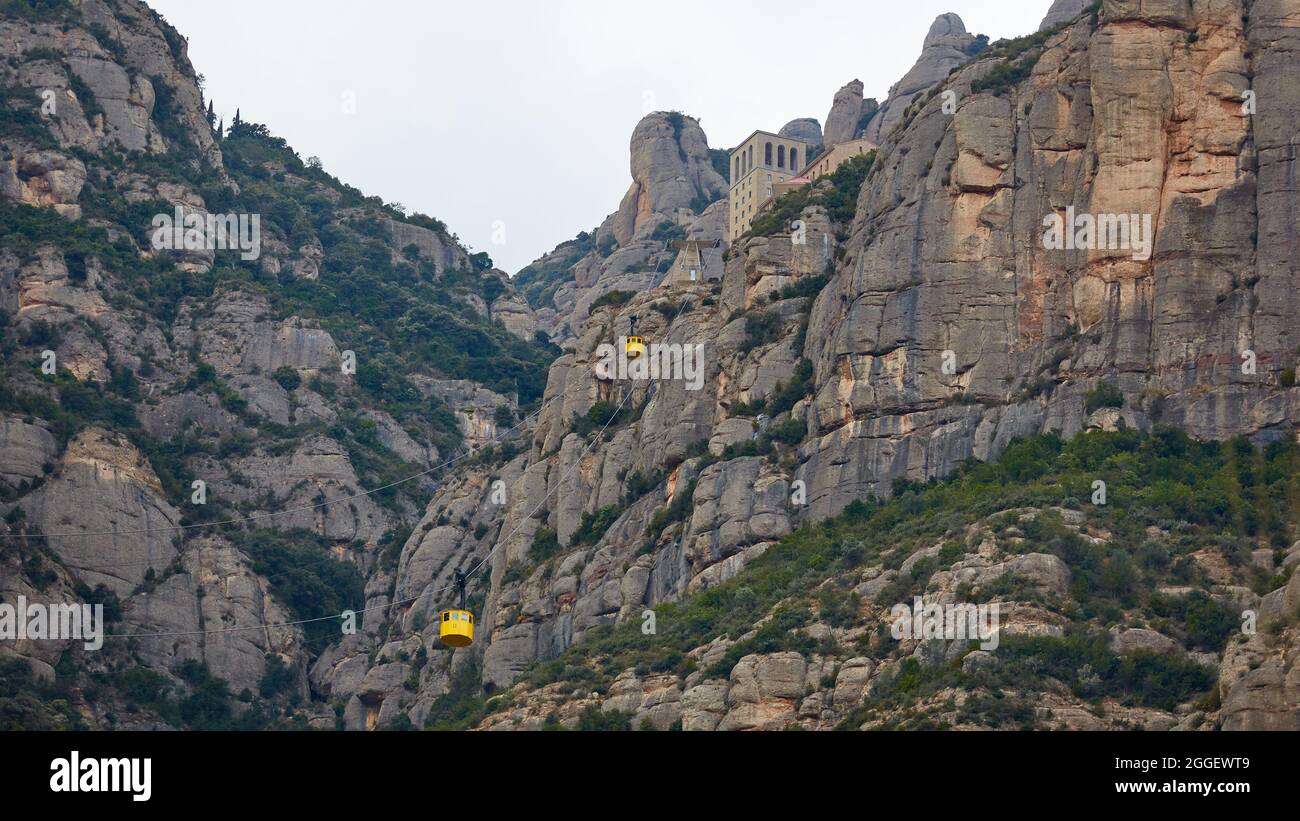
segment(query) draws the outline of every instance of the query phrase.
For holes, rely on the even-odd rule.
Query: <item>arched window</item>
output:
[[[790,169],[795,172],[799,172],[800,168],[798,162],[798,149],[793,147],[790,150]]]
[[[778,168],[785,168],[785,159],[786,151],[785,146],[778,146],[777,153],[777,164]]]
[[[751,143],[747,150],[746,157],[746,172],[752,169],[754,157],[753,156],[754,147]]]
[[[770,167],[773,162],[773,145],[769,142],[765,144],[764,163],[765,165]]]
[[[741,166],[741,157],[737,156],[735,160],[735,165],[734,180],[738,180],[740,178]]]

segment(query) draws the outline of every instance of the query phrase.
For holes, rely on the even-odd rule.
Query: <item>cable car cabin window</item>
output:
[[[443,614],[443,620],[446,621],[450,621],[451,614],[448,612]]]

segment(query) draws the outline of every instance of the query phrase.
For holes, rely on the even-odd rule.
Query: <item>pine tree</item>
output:
[[[210,129],[214,129],[216,125],[216,117],[212,101],[210,99],[207,111],[207,119]]]

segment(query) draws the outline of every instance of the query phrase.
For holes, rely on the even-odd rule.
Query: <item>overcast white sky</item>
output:
[[[646,111],[676,109],[700,118],[712,147],[730,147],[757,128],[775,130],[798,116],[824,121],[836,89],[855,77],[864,81],[867,96],[882,99],[918,57],[924,36],[936,15],[956,11],[972,33],[987,33],[992,40],[1034,32],[1051,0],[571,0],[228,0],[215,6],[190,0],[149,0],[189,41],[191,59],[227,124],[237,106],[245,119],[264,123],[304,157],[319,156],[327,170],[364,192],[440,218],[475,251],[486,251],[511,274],[579,231],[592,229],[614,210],[630,183],[628,143],[635,124]],[[344,113],[346,94],[355,95],[355,114]],[[496,223],[504,225],[504,243],[493,243]]]

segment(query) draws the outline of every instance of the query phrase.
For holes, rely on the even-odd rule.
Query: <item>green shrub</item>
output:
[[[631,718],[628,714],[615,711],[603,711],[592,705],[583,710],[579,717],[577,729],[581,731],[601,731],[605,732],[614,731],[631,731]]]
[[[560,553],[560,547],[556,531],[550,528],[543,526],[536,531],[529,552],[536,561],[544,561]]]
[[[281,367],[274,372],[273,377],[286,391],[295,391],[302,383],[301,375],[294,369],[289,367]]]
[[[275,654],[268,654],[266,661],[266,668],[259,685],[260,695],[264,698],[271,698],[283,693],[292,692],[297,682],[297,675],[295,670],[283,664],[279,656]]]
[[[228,729],[232,714],[232,696],[225,681],[213,675],[207,665],[191,659],[182,664],[177,673],[189,685],[190,694],[179,702],[179,716],[189,728],[201,730],[213,730]]]
[[[1216,602],[1202,591],[1196,590],[1185,596],[1169,596],[1158,594],[1152,595],[1149,607],[1154,615],[1180,622],[1186,635],[1187,643],[1194,649],[1218,653],[1222,651],[1231,637],[1239,628],[1237,614],[1229,608]]]
[[[623,511],[622,506],[611,505],[592,512],[584,513],[580,524],[571,539],[570,547],[594,544],[600,540],[608,529],[621,515]]]
[[[976,94],[987,92],[991,93],[995,96],[1000,96],[1011,90],[1029,77],[1041,54],[1032,54],[1014,62],[1009,61],[998,63],[986,76],[972,82],[971,91]]]
[[[771,425],[766,432],[767,436],[774,440],[790,446],[795,446],[802,442],[807,434],[807,427],[804,419],[792,417],[781,423]]]
[[[1125,398],[1121,390],[1113,384],[1103,382],[1088,392],[1085,398],[1085,411],[1090,414],[1102,408],[1124,408]]]
[[[746,336],[740,347],[741,350],[747,352],[755,348],[773,343],[779,339],[784,325],[780,314],[776,311],[763,311],[749,314],[745,320],[745,328]]]
[[[766,412],[773,416],[789,411],[801,400],[809,396],[814,388],[814,367],[809,359],[800,359],[796,365],[791,381],[778,387],[778,389],[766,404]]]
[[[663,242],[665,243],[685,239],[686,235],[686,229],[678,224],[668,221],[664,221],[659,223],[651,234],[650,240],[656,242]]]
[[[595,431],[617,426],[627,417],[627,410],[605,400],[599,400],[591,406],[585,415],[577,418],[572,426],[572,430],[580,435],[585,436]]]
[[[829,282],[830,277],[826,275],[809,276],[802,277],[787,285],[779,292],[779,299],[784,300],[814,297],[821,292]]]
[[[326,617],[336,617],[345,609],[357,607],[364,599],[364,583],[356,565],[333,558],[332,541],[307,531],[280,531],[259,530],[232,532],[231,537],[241,549],[253,559],[253,570],[269,579],[273,593],[289,610],[296,620],[326,619],[302,625],[308,641],[336,638],[339,630],[338,621]]]
[[[806,208],[819,205],[825,208],[833,222],[844,224],[853,220],[861,187],[876,158],[876,152],[872,151],[843,162],[836,171],[813,184],[790,191],[775,200],[772,207],[755,218],[748,233],[752,236],[770,236],[789,231],[793,222],[798,219]]]
[[[494,422],[499,431],[505,431],[511,429],[515,423],[515,414],[509,405],[498,405],[494,412]]]

